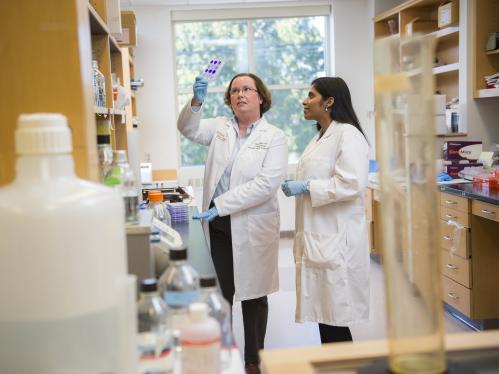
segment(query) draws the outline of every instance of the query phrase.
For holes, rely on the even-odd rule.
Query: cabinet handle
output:
[[[492,215],[496,213],[495,211],[490,211],[485,209],[481,209],[481,211],[482,213]]]
[[[458,298],[460,297],[455,294],[455,293],[450,292],[447,294],[451,299],[456,300],[460,299]]]
[[[457,270],[458,268],[456,265],[449,263],[445,265],[447,266],[446,267],[453,270]]]
[[[445,203],[448,205],[454,205],[458,203],[456,201],[446,200],[445,199]]]
[[[452,241],[453,239],[453,238],[447,235],[444,235],[442,238],[445,240]]]
[[[457,216],[449,215],[451,214],[446,214],[445,217],[450,219],[455,218],[457,218]]]

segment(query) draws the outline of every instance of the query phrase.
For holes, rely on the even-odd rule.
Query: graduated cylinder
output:
[[[439,270],[437,191],[435,184],[435,135],[433,98],[434,88],[432,69],[433,40],[426,38],[398,39],[388,38],[375,43],[375,83],[378,136],[377,140],[378,158],[380,166],[382,237],[382,254],[384,266],[387,303],[388,332],[390,353],[389,362],[390,370],[395,373],[443,373],[446,369],[443,336],[443,311],[441,299],[441,282]]]

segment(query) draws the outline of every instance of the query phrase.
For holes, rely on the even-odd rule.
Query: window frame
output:
[[[234,7],[219,9],[203,6],[192,9],[182,9],[172,10],[171,15],[172,37],[173,80],[175,89],[175,102],[176,118],[179,113],[178,102],[179,96],[192,93],[192,87],[179,88],[177,76],[176,49],[176,24],[183,23],[214,21],[232,21],[243,20],[248,21],[247,37],[248,47],[248,62],[249,72],[255,73],[254,45],[252,24],[254,20],[274,18],[290,18],[323,16],[325,21],[324,54],[324,62],[326,75],[330,75],[332,70],[331,51],[332,38],[331,33],[332,29],[331,18],[331,5],[329,0],[311,2],[305,6],[291,6],[283,4],[277,7],[275,3],[270,6],[257,7],[253,6],[245,7],[244,12],[241,11],[241,7]],[[189,174],[193,171],[204,171],[204,165],[182,165],[182,158],[181,135],[177,130],[177,162],[179,171],[186,170]],[[270,91],[296,89],[308,89],[310,82],[304,83],[282,84],[272,84],[267,86]],[[217,86],[208,86],[208,93],[224,93],[227,87]],[[292,171],[297,161],[288,161],[288,167]]]

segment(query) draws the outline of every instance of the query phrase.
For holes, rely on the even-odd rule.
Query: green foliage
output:
[[[255,72],[268,85],[281,85],[275,89],[271,88],[273,104],[271,110],[265,114],[268,122],[283,129],[288,136],[289,158],[291,162],[297,160],[315,133],[315,123],[304,121],[302,111],[302,102],[308,92],[309,83],[316,77],[325,75],[325,62],[324,17],[303,17],[299,18],[263,19],[248,21],[227,21],[180,23],[175,26],[176,47],[177,80],[179,89],[191,88],[195,78],[211,58],[217,57],[225,60],[225,65],[216,81],[210,84],[203,115],[207,118],[219,116],[232,116],[231,110],[223,103],[223,92],[234,75],[241,72],[249,72],[249,66],[255,66]],[[181,136],[181,166],[205,164],[207,147],[198,145]],[[252,21],[254,64],[250,63],[248,55],[248,23]],[[192,97],[191,93],[179,95],[180,108]],[[287,88],[282,85],[297,84],[304,88]]]

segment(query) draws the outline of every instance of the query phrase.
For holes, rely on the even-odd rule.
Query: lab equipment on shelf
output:
[[[142,280],[141,287],[141,291],[137,307],[138,313],[138,340],[139,362],[139,374],[172,373],[173,367],[172,333],[169,324],[169,318],[168,307],[158,293],[157,288],[157,280],[152,278]]]
[[[65,116],[58,114],[39,113],[19,116],[15,137],[17,158],[16,165],[17,175],[13,183],[0,188],[0,296],[2,303],[0,312],[0,373],[57,373],[68,372],[137,374],[135,299],[135,277],[127,275],[125,232],[122,201],[114,192],[104,186],[79,179],[75,174],[70,130]]]
[[[208,306],[203,303],[194,303],[189,306],[188,318],[185,324],[181,327],[180,338],[182,351],[181,355],[182,367],[182,373],[191,374],[202,372],[204,374],[218,374],[221,372],[220,359],[220,327],[217,321],[208,315]]]
[[[101,183],[104,183],[106,177],[110,172],[113,159],[113,151],[111,147],[110,140],[110,134],[98,134],[97,137],[98,150],[99,164],[99,178]]]
[[[92,60],[93,78],[94,100],[94,105],[98,107],[106,107],[106,95],[105,82],[105,78],[102,72],[100,72],[97,60]]]
[[[104,183],[109,186],[114,187],[121,195],[123,199],[125,208],[125,222],[131,224],[138,224],[138,214],[139,206],[138,191],[134,173],[129,164],[127,158],[127,154],[125,150],[118,150],[114,152],[113,161],[110,172],[105,179]]]

